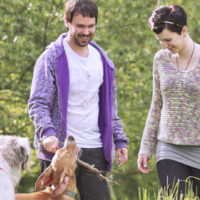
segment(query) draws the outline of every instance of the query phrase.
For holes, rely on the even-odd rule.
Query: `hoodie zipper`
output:
[[[57,98],[58,97],[57,102],[58,100],[58,103],[59,111],[61,119],[61,131],[63,139],[63,143],[64,145],[65,137],[65,136],[63,128],[63,120],[61,111],[60,107],[59,98],[60,94],[59,89],[57,84],[58,76],[57,78],[56,67],[56,54],[55,45],[53,49],[54,57],[54,66],[56,81],[56,86],[58,94]]]

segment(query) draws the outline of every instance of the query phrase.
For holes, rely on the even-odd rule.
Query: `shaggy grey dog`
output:
[[[31,152],[30,145],[28,139],[23,137],[15,136],[8,136],[0,135],[0,200],[14,200],[15,198],[15,188],[19,182],[20,180],[22,171],[26,168],[29,168],[29,163]]]

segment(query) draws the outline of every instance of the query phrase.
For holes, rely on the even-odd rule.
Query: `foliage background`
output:
[[[138,189],[142,190],[146,188],[152,197],[159,189],[159,185],[154,162],[154,157],[150,162],[152,174],[144,175],[138,172],[136,164],[137,155],[144,126],[151,100],[152,84],[152,64],[153,56],[160,47],[153,34],[148,27],[148,21],[153,9],[162,4],[178,4],[184,7],[188,15],[188,26],[191,36],[196,42],[200,42],[200,0],[136,0],[96,0],[99,10],[99,21],[97,27],[96,35],[94,39],[104,49],[114,62],[116,66],[116,79],[118,90],[118,99],[119,115],[125,131],[130,140],[129,147],[129,160],[127,164],[119,169],[114,165],[112,173],[114,180],[120,183],[120,186],[116,185],[111,185],[112,197],[113,200],[134,200],[138,199]],[[34,184],[40,172],[39,165],[33,147],[34,128],[28,116],[27,103],[29,96],[33,70],[35,61],[49,43],[57,38],[59,34],[66,31],[63,22],[63,11],[65,0],[0,0],[0,104],[0,134],[17,135],[25,136],[29,137],[32,147],[32,153],[31,170],[25,173],[16,192],[29,192],[34,191]]]

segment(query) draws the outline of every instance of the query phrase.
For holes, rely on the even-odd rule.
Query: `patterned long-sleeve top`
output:
[[[153,73],[153,90],[151,106],[148,114],[142,139],[139,154],[145,154],[150,157],[152,154],[157,141],[159,140],[168,143],[179,145],[200,145],[200,60],[197,65],[191,68],[186,71],[181,71],[171,62],[169,49],[162,49],[156,53],[154,58]]]

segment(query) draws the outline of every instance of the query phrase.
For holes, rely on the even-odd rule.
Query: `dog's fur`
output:
[[[61,195],[54,197],[51,195],[52,189],[49,187],[46,188],[48,189],[41,191],[37,192],[20,194],[16,194],[15,197],[16,199],[14,200],[69,200],[70,197],[69,197],[65,195]],[[72,200],[74,200],[73,197]]]
[[[64,187],[64,180],[67,175],[70,179],[70,182],[67,189],[69,191],[75,193],[77,192],[76,185],[75,171],[76,167],[76,151],[77,153],[76,144],[74,138],[70,135],[66,140],[63,148],[56,151],[56,153],[53,158],[51,164],[38,179],[36,183],[36,191],[40,192],[36,192],[28,194],[16,194],[16,200],[74,200],[74,198],[63,194],[64,193],[66,189]],[[49,184],[54,185],[55,189],[52,190],[49,186]],[[47,188],[47,189],[43,191],[39,191],[43,188]]]
[[[28,168],[29,168],[29,163],[31,152],[30,145],[28,139],[23,137],[15,136],[10,136],[0,135],[0,200],[14,200],[15,198],[15,188],[19,182],[20,180],[23,169]]]

